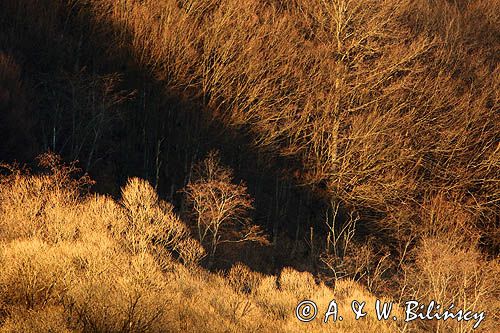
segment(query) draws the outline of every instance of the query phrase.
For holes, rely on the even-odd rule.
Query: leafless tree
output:
[[[227,242],[237,242],[252,241],[267,242],[260,227],[251,224],[249,213],[253,208],[253,200],[247,192],[247,187],[244,183],[237,184],[233,183],[233,175],[231,170],[221,165],[219,154],[211,151],[204,160],[195,166],[192,180],[184,190],[188,204],[191,210],[192,219],[200,242],[209,248],[210,258],[209,266],[213,263],[214,256],[218,245]]]

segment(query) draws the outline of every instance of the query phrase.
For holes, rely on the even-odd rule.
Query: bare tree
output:
[[[251,224],[249,213],[253,208],[253,200],[247,192],[246,184],[234,184],[232,171],[228,168],[221,166],[220,159],[217,152],[210,152],[204,160],[194,167],[193,178],[184,191],[186,195],[187,202],[190,208],[193,221],[199,241],[210,249],[209,265],[212,265],[217,246],[222,243],[229,242],[257,241],[263,243],[267,242],[260,227]]]

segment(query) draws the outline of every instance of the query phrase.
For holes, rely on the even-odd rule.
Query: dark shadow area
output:
[[[95,191],[116,196],[128,177],[137,176],[147,179],[155,186],[162,197],[170,201],[182,212],[183,196],[179,192],[189,181],[193,164],[203,158],[212,150],[219,150],[224,163],[234,169],[237,180],[245,182],[255,202],[254,222],[266,228],[273,245],[266,248],[249,243],[220,247],[215,268],[226,269],[240,260],[256,271],[274,273],[284,266],[293,266],[298,269],[316,272],[318,255],[308,242],[312,239],[321,244],[326,234],[325,215],[329,206],[327,201],[312,187],[301,186],[294,180],[293,173],[301,168],[300,163],[254,148],[247,131],[228,127],[215,118],[199,92],[193,93],[172,88],[156,78],[150,70],[133,57],[131,33],[111,22],[101,22],[93,17],[91,6],[81,2],[46,2],[47,8],[38,11],[40,4],[25,0],[7,2],[0,15],[0,49],[19,64],[21,75],[12,79],[22,81],[23,88],[15,91],[7,86],[6,90],[27,101],[26,105],[18,107],[4,101],[2,115],[7,119],[3,125],[9,130],[0,154],[0,160],[17,160],[28,162],[39,153],[51,150],[69,160],[79,160],[81,167],[88,171],[96,182]],[[13,125],[23,123],[33,124],[25,128],[28,133],[16,131]],[[9,101],[16,101],[16,96],[9,96]],[[340,213],[338,224],[345,218]],[[118,45],[118,37],[124,42]]]

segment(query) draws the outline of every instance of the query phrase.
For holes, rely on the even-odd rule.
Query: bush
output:
[[[415,261],[414,265],[406,265],[405,270],[406,275],[403,288],[408,299],[415,299],[427,304],[432,300],[446,308],[453,303],[456,309],[463,309],[475,311],[486,311],[490,317],[479,326],[484,332],[494,331],[499,319],[498,315],[500,308],[500,292],[498,288],[498,274],[500,274],[500,263],[496,260],[485,260],[473,246],[463,244],[460,240],[445,237],[431,237],[423,239],[412,255]],[[468,332],[472,330],[471,323],[464,324],[453,321],[426,321],[422,323],[425,329],[434,331],[443,330],[451,332]]]

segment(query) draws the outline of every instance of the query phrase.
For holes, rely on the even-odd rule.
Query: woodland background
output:
[[[490,309],[483,331],[493,331],[498,321],[500,292],[498,288],[500,229],[500,2],[496,0],[461,1],[235,0],[3,0],[0,8],[0,159],[2,163],[0,197],[0,262],[0,330],[114,332],[159,331],[238,331],[301,330],[293,315],[294,306],[307,295],[327,301],[338,295],[428,300],[479,310]],[[348,322],[339,328],[350,331],[471,331],[468,324],[427,322],[416,325]],[[212,301],[200,308],[190,302],[205,292]],[[318,322],[311,329],[326,330]],[[223,287],[223,295],[213,293]]]

